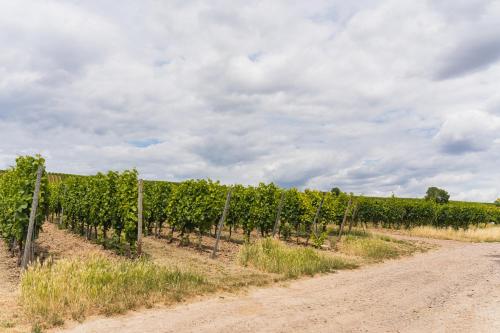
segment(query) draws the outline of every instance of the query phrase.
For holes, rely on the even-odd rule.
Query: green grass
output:
[[[245,266],[252,266],[256,268],[267,272],[281,274],[288,278],[295,278],[304,275],[313,275],[317,273],[330,272],[336,269],[350,269],[359,267],[354,261],[340,257],[322,254],[310,248],[291,248],[275,240],[269,238],[245,245],[241,249],[239,255],[240,263]]]
[[[32,318],[32,322],[46,326],[56,326],[62,324],[65,318],[71,318],[75,320],[82,320],[87,316],[93,314],[102,314],[109,315],[122,312],[141,306],[151,306],[155,303],[162,302],[167,303],[180,300],[184,297],[194,294],[198,294],[208,291],[210,285],[202,275],[190,272],[185,272],[156,265],[146,260],[133,261],[119,260],[113,260],[102,257],[97,257],[89,259],[82,259],[62,260],[55,263],[42,265],[38,264],[31,267],[21,276],[21,303],[26,314]]]
[[[367,236],[346,235],[342,240],[338,247],[339,247],[340,252],[349,255],[356,256],[373,261],[379,262],[388,259],[398,258],[403,255],[408,255],[420,250],[418,246],[409,242],[394,239],[384,235],[375,235],[371,234]]]
[[[359,237],[364,238],[373,237],[372,233],[366,230],[359,228],[354,228],[349,232],[345,229],[344,234],[348,234],[350,235]],[[339,230],[338,226],[330,226],[327,228],[327,232],[329,236],[336,237],[338,236]]]

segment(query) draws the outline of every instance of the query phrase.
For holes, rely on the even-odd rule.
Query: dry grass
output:
[[[142,306],[151,306],[155,303],[162,302],[166,303],[178,301],[187,296],[207,292],[210,285],[202,275],[159,266],[145,260],[135,261],[119,260],[99,256],[92,258],[83,258],[63,259],[55,263],[38,264],[31,266],[21,277],[21,303],[27,316],[31,317],[33,322],[49,326],[59,325],[63,323],[65,318],[80,320],[91,314],[103,314],[108,315],[121,312]]]
[[[246,266],[250,265],[267,272],[282,274],[288,278],[295,278],[302,275],[313,275],[317,273],[329,272],[338,269],[351,269],[359,266],[353,261],[339,256],[334,256],[322,254],[310,248],[301,248],[303,247],[292,248],[285,245],[278,241],[269,238],[243,246],[239,255],[240,263]]]
[[[416,227],[409,230],[400,231],[404,234],[412,236],[442,239],[470,242],[500,242],[500,226],[490,226],[483,228],[477,228],[473,227],[466,230],[461,229],[457,230],[450,228],[445,229],[443,228],[437,228],[429,226],[424,226],[420,227]]]

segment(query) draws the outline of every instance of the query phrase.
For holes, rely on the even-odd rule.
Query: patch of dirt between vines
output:
[[[221,291],[235,292],[242,287],[253,286],[262,286],[283,279],[279,275],[267,273],[247,267],[243,267],[237,263],[237,256],[241,245],[223,240],[219,244],[219,249],[216,259],[211,258],[213,247],[215,243],[215,239],[211,237],[203,237],[202,245],[200,249],[195,242],[187,246],[179,246],[179,241],[176,239],[171,243],[162,238],[148,237],[143,238],[143,253],[157,264],[172,267],[177,267],[181,269],[198,272],[207,278]]]
[[[57,225],[47,222],[43,224],[43,230],[40,234],[36,242],[36,251],[41,261],[51,257],[56,260],[59,259],[91,256],[97,254],[109,257],[118,257],[112,251],[104,249],[101,245],[93,243],[81,236],[74,234],[67,230],[62,229],[58,229]]]

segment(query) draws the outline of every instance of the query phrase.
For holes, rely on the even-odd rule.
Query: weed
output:
[[[310,239],[314,247],[319,248],[323,245],[328,237],[328,233],[326,232],[319,233],[317,236],[314,232],[310,234],[312,235],[311,236]]]

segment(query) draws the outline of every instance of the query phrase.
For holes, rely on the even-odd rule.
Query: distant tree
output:
[[[496,198],[498,199],[494,202],[497,207],[500,207],[500,198]]]
[[[449,196],[448,192],[443,189],[442,189],[435,187],[429,187],[426,193],[425,200],[434,201],[437,203],[441,204],[448,203],[450,195]]]
[[[331,193],[336,196],[338,196],[341,192],[341,190],[337,187],[335,187],[331,189]]]

